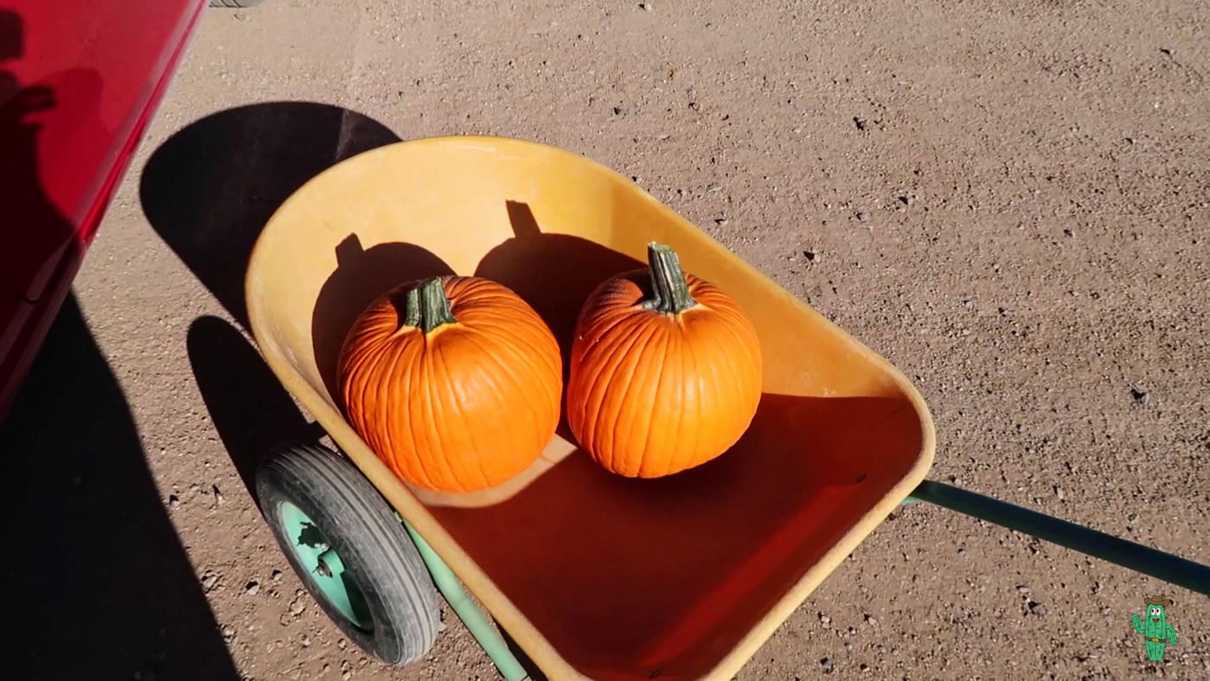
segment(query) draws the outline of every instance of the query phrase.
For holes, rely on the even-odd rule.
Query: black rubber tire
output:
[[[209,0],[209,7],[234,8],[248,8],[260,4],[264,0]]]
[[[391,665],[403,665],[425,656],[438,634],[440,608],[437,592],[421,556],[390,506],[354,465],[321,445],[291,445],[277,449],[256,471],[256,491],[261,509],[283,551],[313,597],[348,638],[370,654]],[[373,622],[372,631],[364,631],[345,618],[316,588],[286,538],[281,515],[282,502],[287,500],[306,513],[343,561],[347,573],[364,595]]]

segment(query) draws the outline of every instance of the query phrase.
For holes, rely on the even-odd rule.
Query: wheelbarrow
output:
[[[287,443],[256,472],[257,499],[284,552],[316,600],[351,640],[389,664],[404,664],[424,656],[437,635],[438,588],[509,681],[540,674],[553,679],[730,679],[813,590],[901,503],[920,498],[1026,532],[1206,593],[1210,570],[1185,560],[945,485],[923,481],[934,457],[934,424],[921,394],[892,365],[622,176],[585,158],[548,146],[503,138],[447,137],[398,143],[358,155],[324,172],[299,189],[270,219],[253,250],[246,276],[247,306],[254,338],[273,373],[336,445]],[[336,362],[344,334],[368,301],[400,282],[447,273],[486,276],[513,289],[539,311],[566,352],[579,306],[594,286],[615,273],[639,267],[650,240],[674,246],[687,269],[717,284],[737,299],[756,325],[765,359],[763,396],[749,430],[731,450],[706,465],[660,480],[633,480],[607,473],[580,451],[564,426],[530,468],[501,486],[473,494],[447,495],[412,487],[397,479],[346,422],[336,398]]]

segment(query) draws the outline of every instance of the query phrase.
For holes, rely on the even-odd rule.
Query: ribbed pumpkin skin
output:
[[[731,297],[710,283],[690,274],[685,276],[689,292],[698,304],[680,313],[664,313],[642,307],[650,291],[648,270],[640,270],[606,281],[588,298],[581,312],[572,349],[568,396],[568,423],[579,443],[603,468],[624,476],[647,478],[665,476],[705,463],[723,453],[740,438],[751,422],[761,395],[762,365],[759,343],[754,327]]]
[[[442,277],[442,283],[456,323],[442,325],[427,333],[415,326],[403,326],[405,293],[416,284],[403,285],[378,299],[363,312],[346,337],[339,362],[343,401],[350,423],[375,452],[403,480],[432,490],[468,492],[500,484],[532,464],[552,437],[560,416],[562,366],[557,343],[546,325],[528,304],[506,287],[486,279],[471,277]]]

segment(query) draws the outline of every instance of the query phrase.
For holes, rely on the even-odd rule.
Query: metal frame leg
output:
[[[411,537],[428,568],[435,584],[455,612],[507,681],[526,681],[529,676],[485,613],[468,597],[460,581],[443,561],[405,520],[403,524]]]

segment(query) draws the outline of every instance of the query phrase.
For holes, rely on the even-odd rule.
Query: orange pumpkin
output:
[[[732,298],[705,280],[683,273],[676,253],[666,245],[652,244],[648,247],[649,268],[622,274],[601,284],[585,303],[578,320],[572,350],[567,402],[569,426],[583,449],[608,470],[627,477],[661,477],[696,466],[719,456],[738,440],[750,424],[761,396],[762,364],[759,340],[752,324]]]
[[[549,329],[532,308],[508,288],[484,278],[447,276],[401,286],[376,299],[359,317],[345,338],[339,361],[340,384],[346,412],[352,426],[384,462],[403,480],[431,490],[467,492],[498,485],[531,465],[552,437],[560,416],[562,365],[557,344]]]

